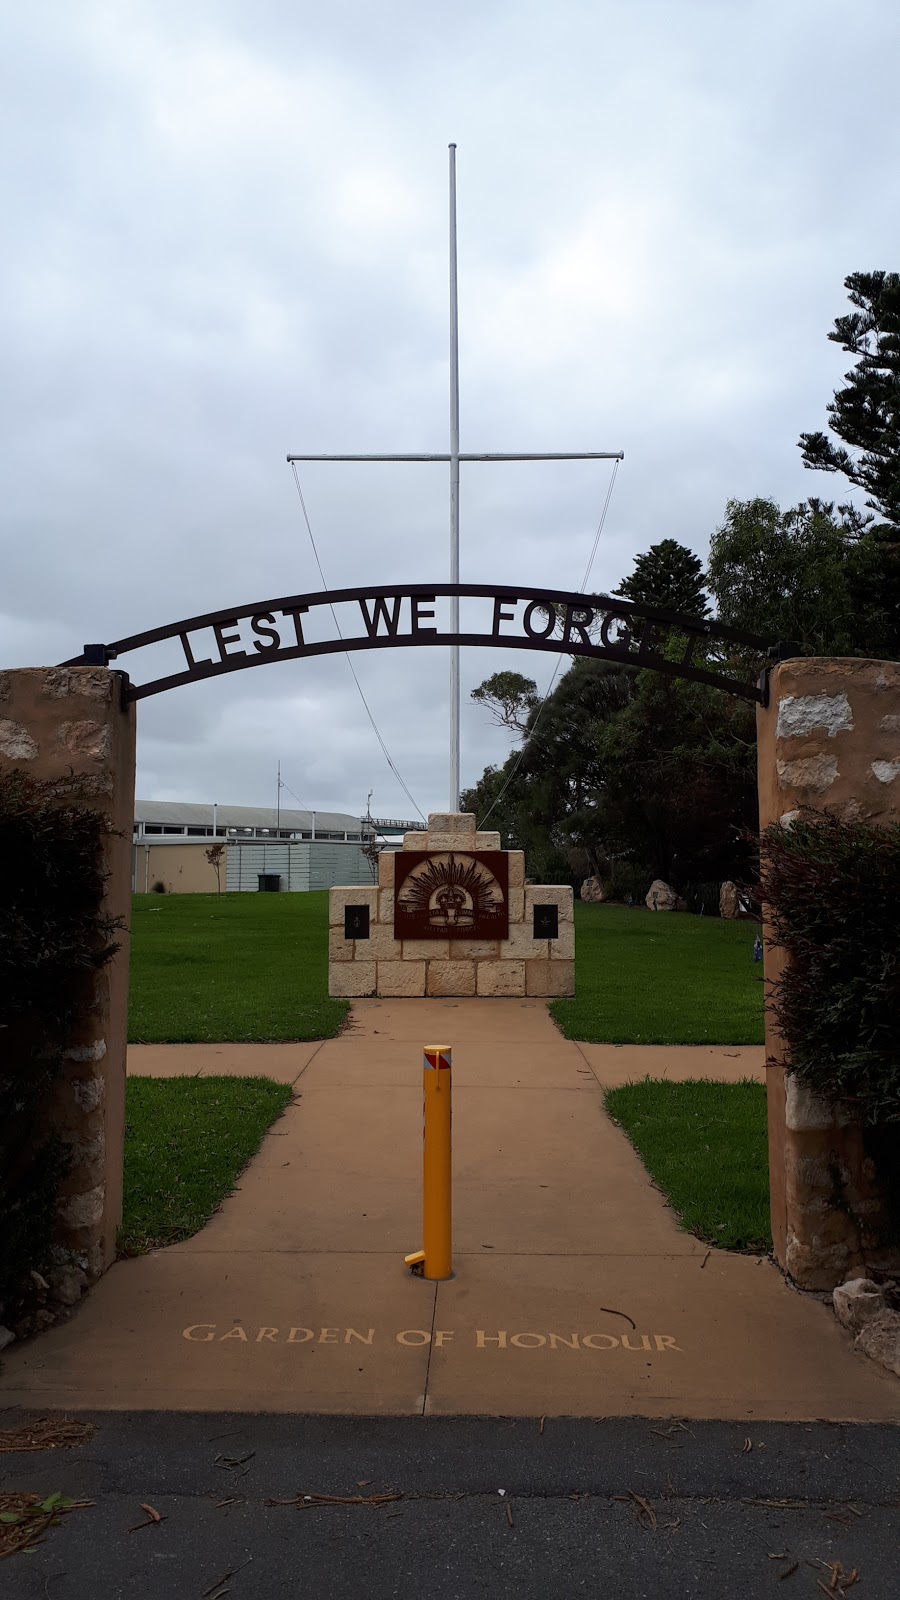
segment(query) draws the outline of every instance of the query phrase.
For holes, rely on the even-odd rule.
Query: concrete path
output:
[[[661,1069],[671,1076],[761,1075],[761,1051],[643,1050],[577,1045],[562,1040],[541,1001],[426,1001],[358,1002],[349,1032],[320,1046],[146,1048],[133,1063],[140,1070],[245,1071],[264,1054],[270,1074],[295,1083],[296,1098],[211,1224],[187,1243],[114,1267],[68,1324],[4,1356],[3,1399],[9,1406],[378,1414],[457,1414],[900,1420],[900,1385],[855,1353],[826,1306],[791,1291],[768,1261],[708,1251],[678,1227],[627,1141],[603,1113],[601,1085]],[[436,1286],[405,1273],[401,1257],[421,1244],[421,1046],[429,1042],[454,1046],[454,1280]]]

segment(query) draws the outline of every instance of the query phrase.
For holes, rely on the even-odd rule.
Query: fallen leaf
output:
[[[141,1509],[145,1511],[153,1522],[157,1523],[161,1522],[162,1518],[160,1514],[153,1507],[148,1504],[142,1504]]]
[[[511,1503],[507,1499],[505,1507],[507,1521],[510,1527],[514,1527],[514,1520]]]
[[[545,1416],[542,1415],[540,1419],[539,1432],[542,1436],[544,1430]]]
[[[799,1569],[799,1561],[794,1561],[792,1564],[779,1574],[779,1582],[793,1575]]]
[[[750,1453],[753,1448],[752,1440],[747,1436],[742,1447],[742,1453]]]

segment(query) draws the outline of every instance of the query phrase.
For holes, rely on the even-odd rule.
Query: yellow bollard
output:
[[[423,1192],[423,1249],[405,1258],[406,1266],[420,1268],[425,1279],[442,1280],[452,1277],[451,1081],[451,1048],[446,1046],[428,1046],[424,1048],[423,1071],[424,1113]]]

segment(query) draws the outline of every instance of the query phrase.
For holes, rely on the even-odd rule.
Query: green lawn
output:
[[[551,1011],[566,1037],[591,1042],[660,1044],[755,1044],[763,1042],[763,998],[762,965],[751,960],[757,925],[749,921],[725,921],[683,913],[659,913],[610,905],[588,905],[576,902],[576,996],[552,1002]]]
[[[265,1133],[291,1100],[292,1087],[263,1078],[237,1077],[155,1079],[133,1076],[127,1079],[123,1219],[119,1240],[119,1254],[133,1255],[192,1236],[202,1227],[233,1188],[237,1176],[257,1150]]]
[[[675,1082],[647,1079],[607,1091],[606,1108],[628,1135],[656,1184],[669,1200],[686,1230],[713,1245],[740,1250],[764,1251],[771,1248],[767,1151],[765,1086],[745,1079],[737,1084],[702,1081]]]
[[[204,895],[134,895],[133,900],[129,1042],[233,1042],[327,1038],[338,1033],[348,1010],[347,1003],[327,997],[328,935],[328,897],[326,892],[311,893]]]

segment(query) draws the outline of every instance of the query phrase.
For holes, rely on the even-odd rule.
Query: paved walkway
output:
[[[541,1001],[360,1001],[350,1031],[322,1045],[150,1047],[132,1053],[132,1071],[265,1072],[295,1084],[296,1098],[211,1224],[191,1241],[112,1268],[69,1323],[4,1356],[3,1398],[8,1406],[394,1414],[457,1414],[900,1420],[900,1385],[855,1353],[826,1306],[792,1291],[769,1262],[707,1250],[679,1228],[623,1135],[605,1116],[599,1087],[647,1072],[673,1077],[762,1075],[762,1051],[578,1046],[561,1039]],[[405,1273],[401,1257],[420,1245],[422,1044],[449,1043],[454,1046],[454,1280],[436,1286]]]

